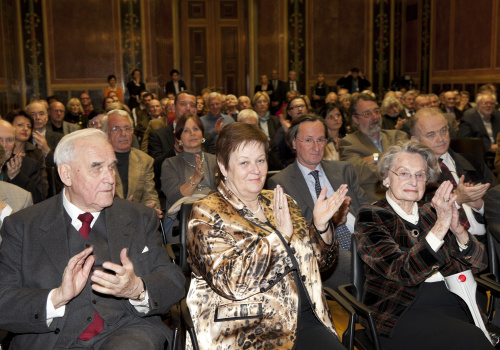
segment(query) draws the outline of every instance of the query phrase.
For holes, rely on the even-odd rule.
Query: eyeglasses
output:
[[[101,122],[99,121],[91,121],[89,122],[90,126],[94,127],[97,126],[101,127]]]
[[[123,130],[125,133],[129,133],[133,132],[133,128],[129,126],[122,127],[118,126],[114,126],[111,130],[113,133],[117,133],[117,134],[122,132]]]
[[[369,110],[362,113],[356,113],[355,115],[359,116],[363,116],[364,118],[368,118],[372,116],[372,115],[379,116],[381,114],[380,109],[376,108],[378,109]]]
[[[493,106],[496,104],[493,102],[482,102],[481,105],[486,106]]]
[[[408,172],[403,172],[397,173],[391,170],[391,172],[397,176],[402,180],[406,181],[410,180],[414,175],[418,182],[421,182],[426,181],[427,176],[425,172],[421,172],[414,174],[412,174]]]
[[[309,146],[311,146],[315,144],[316,143],[320,146],[324,145],[326,144],[327,140],[326,138],[321,138],[316,140],[308,138],[309,139],[301,140],[297,138],[297,140],[306,144]]]
[[[303,109],[307,107],[303,104],[299,104],[301,105],[290,106],[291,111],[292,110],[297,109]]]

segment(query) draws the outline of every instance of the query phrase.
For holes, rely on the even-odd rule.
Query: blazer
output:
[[[45,158],[46,166],[49,167],[56,167],[53,156],[54,156],[54,152],[60,140],[62,139],[63,135],[59,133],[53,131],[46,128],[45,133],[45,138],[50,149],[50,151]]]
[[[419,208],[419,223],[422,230],[417,238],[413,237],[401,218],[396,214],[385,198],[371,205],[361,208],[358,214],[354,236],[358,245],[358,254],[365,263],[364,269],[366,278],[363,294],[363,303],[372,309],[377,331],[384,336],[389,336],[397,320],[412,303],[418,295],[420,284],[438,270],[444,277],[469,269],[475,274],[486,268],[487,264],[484,246],[473,235],[469,234],[469,244],[467,249],[460,251],[457,241],[452,233],[448,233],[444,239],[444,244],[436,253],[428,244],[425,237],[435,224],[437,217],[429,202]],[[362,320],[366,328],[366,320]]]
[[[173,81],[170,81],[166,83],[166,94],[171,93],[177,95],[177,93],[175,89],[175,86]],[[184,81],[182,80],[178,80],[179,89],[179,93],[185,90],[187,90],[187,87]]]
[[[289,196],[295,200],[307,222],[311,222],[313,218],[314,201],[311,195],[306,182],[296,160],[296,161],[277,174],[271,177],[268,181],[268,188],[273,189],[279,184]],[[363,190],[359,187],[356,175],[353,166],[349,163],[341,161],[330,161],[322,160],[321,165],[328,179],[334,190],[336,190],[343,184],[348,184],[348,189],[347,196],[351,197],[351,203],[349,212],[356,217],[357,213],[361,206],[369,204],[368,200],[364,198]]]
[[[161,178],[161,189],[166,197],[167,211],[176,202],[184,196],[180,193],[180,188],[185,182],[188,177],[185,173],[185,162],[182,156],[183,152],[173,157],[168,158],[163,162]],[[216,174],[217,164],[215,155],[204,152],[204,164],[203,162],[204,178],[210,183],[209,190],[216,190]],[[199,193],[195,190],[194,194]]]
[[[155,208],[160,208],[159,198],[154,186],[153,158],[139,150],[132,148],[129,157],[128,180],[128,192],[125,196],[123,192],[123,185],[118,171],[115,171],[115,179],[116,183],[115,196],[117,197],[126,199],[133,195],[133,201],[147,205],[155,202]]]
[[[157,129],[167,126],[166,118],[162,116],[161,117],[154,119],[150,121],[146,130],[145,130],[140,149],[144,152],[146,153],[148,152],[149,136],[150,132]]]
[[[371,84],[367,79],[364,79],[359,76],[357,80],[358,80],[358,91],[353,91],[354,89],[354,79],[351,74],[347,77],[343,77],[338,80],[336,84],[339,86],[344,88],[348,90],[351,94],[355,92],[360,92],[360,93],[365,90],[372,85]]]
[[[303,95],[306,94],[306,91],[304,82],[296,80],[295,82],[296,84],[296,90],[300,92],[302,96]],[[286,92],[292,91],[291,90],[291,83],[292,82],[288,81],[284,84],[286,84]]]
[[[318,319],[333,335],[337,336],[323,292],[319,268],[330,266],[338,257],[338,240],[330,245],[326,244],[312,225],[308,225],[294,201],[288,197],[288,203],[294,226],[294,232],[289,245],[275,228],[273,209],[274,192],[263,190],[258,196],[268,222],[264,223],[254,217],[244,204],[221,182],[217,191],[194,203],[189,221],[187,239],[188,260],[194,273],[187,299],[201,349],[214,349],[222,347],[226,350],[242,348],[242,344],[249,348],[292,349],[297,338],[300,305],[297,283],[302,283],[309,295],[312,307]],[[297,279],[295,270],[301,277]]]
[[[487,224],[488,231],[490,232],[497,241],[500,241],[500,185],[498,185],[488,190],[484,198],[484,217]]]
[[[172,157],[176,155],[174,147],[175,142],[174,129],[173,124],[153,131],[149,134],[148,149],[148,153],[154,160],[155,187],[160,194],[161,189],[161,180],[160,182],[163,161],[168,157]],[[215,140],[211,132],[205,132],[204,137],[206,141],[203,145],[206,152],[213,154],[215,153]]]
[[[39,204],[27,208],[6,218],[2,228],[2,254],[0,254],[0,293],[2,297],[0,301],[0,328],[16,333],[11,345],[11,349],[52,349],[58,338],[63,332],[72,307],[67,304],[65,315],[59,318],[54,318],[49,327],[46,322],[46,305],[49,292],[61,284],[64,270],[70,258],[66,222],[69,218],[63,206],[62,193]],[[125,300],[123,304],[124,312],[133,314],[164,333],[171,342],[171,330],[163,324],[159,315],[164,313],[183,297],[185,279],[179,267],[171,263],[162,245],[161,237],[157,231],[158,223],[157,215],[154,210],[143,205],[116,198],[111,206],[102,210],[108,235],[108,242],[112,262],[120,263],[120,253],[123,248],[129,248],[128,255],[134,266],[135,273],[143,279],[149,296],[151,310],[146,314],[140,313]],[[106,310],[97,303],[94,307],[105,317]]]
[[[20,171],[13,179],[10,179],[7,174],[7,166],[6,164],[2,167],[3,179],[7,182],[22,188],[28,191],[32,194],[33,202],[36,203],[40,202],[46,199],[47,195],[46,195],[48,188],[48,183],[43,181],[40,172],[41,171],[40,166],[34,159],[25,156],[23,159]]]
[[[463,117],[460,124],[459,129],[459,137],[466,138],[472,138],[476,137],[482,139],[485,147],[485,151],[487,152],[490,150],[492,143],[489,137],[482,118],[477,110],[473,113]],[[496,141],[498,133],[500,132],[500,112],[494,111],[491,116],[491,123],[493,135],[494,140]]]
[[[13,213],[17,212],[29,206],[33,205],[33,202],[31,193],[17,186],[8,183],[0,180],[0,200],[11,207]],[[0,228],[3,223],[0,219]],[[1,243],[1,236],[0,241]]]
[[[375,144],[364,134],[359,130],[347,135],[339,141],[339,145],[340,159],[352,163],[361,188],[363,189],[365,197],[369,202],[377,201],[385,196],[385,189],[382,188],[381,184],[376,175],[377,164],[369,164],[364,162],[363,158],[371,155],[374,153],[381,153]],[[384,151],[392,145],[400,141],[408,140],[408,136],[405,132],[398,130],[381,130],[382,144],[382,148]]]
[[[63,121],[62,124],[63,131],[63,135],[66,135],[74,131],[80,130],[81,129],[79,125],[73,124],[66,121]],[[54,130],[54,124],[53,126],[52,122],[48,122],[50,123],[47,123],[47,130],[53,131],[54,133],[58,133],[55,131]]]

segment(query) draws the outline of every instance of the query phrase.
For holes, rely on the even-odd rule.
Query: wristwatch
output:
[[[377,165],[379,157],[379,153],[373,153],[374,161],[375,165],[376,163]]]

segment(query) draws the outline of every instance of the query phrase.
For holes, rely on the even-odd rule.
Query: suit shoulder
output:
[[[145,215],[154,216],[158,215],[155,210],[143,204],[116,197],[113,200],[113,204],[109,207],[108,207],[103,210],[108,210],[116,213],[116,215],[121,215],[127,217],[135,217]]]
[[[31,196],[31,193],[22,188],[18,186],[4,181],[0,181],[0,188],[4,191],[8,193],[12,193],[20,197],[26,197]]]
[[[382,130],[381,132],[386,135],[389,139],[390,140],[398,141],[399,140],[407,140],[408,138],[408,136],[406,132],[399,130]]]
[[[43,201],[27,207],[11,215],[6,219],[19,221],[24,222],[44,220],[43,219],[48,217],[51,221],[61,214],[57,207],[60,206],[62,210],[62,193],[57,195]]]
[[[146,162],[153,162],[154,160],[153,158],[144,152],[140,150],[133,148],[132,147],[131,152],[138,157],[141,161]]]

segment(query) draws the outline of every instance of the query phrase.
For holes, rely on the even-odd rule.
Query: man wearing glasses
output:
[[[340,159],[352,163],[360,185],[364,192],[365,197],[369,202],[373,202],[385,197],[385,191],[382,186],[376,175],[377,163],[380,157],[385,150],[392,145],[400,141],[408,139],[408,135],[404,132],[399,130],[381,130],[382,121],[379,107],[374,98],[368,94],[360,94],[354,97],[350,107],[350,114],[354,123],[358,125],[358,130],[348,135],[339,141],[339,145]]]
[[[153,165],[154,159],[143,152],[132,147],[133,135],[134,129],[132,125],[132,119],[126,111],[118,110],[112,110],[101,120],[102,130],[108,135],[108,139],[114,150],[117,161],[115,176],[116,188],[115,192],[118,197],[131,200],[138,203],[142,203],[153,208],[160,209],[158,196],[155,189]]]
[[[497,147],[496,141],[497,135],[500,131],[500,117],[499,112],[495,110],[496,97],[491,93],[486,91],[477,95],[476,99],[477,109],[474,113],[463,117],[459,129],[459,137],[466,138],[481,138],[485,146],[485,149],[488,153],[495,154]]]
[[[348,185],[347,199],[337,214],[332,218],[340,244],[339,259],[337,266],[326,272],[322,277],[326,286],[336,289],[340,285],[350,282],[350,236],[354,231],[354,223],[356,215],[360,207],[369,203],[363,196],[363,192],[359,186],[352,165],[346,162],[322,160],[327,140],[327,129],[323,119],[315,115],[305,114],[293,120],[287,132],[287,142],[290,148],[296,152],[296,160],[286,168],[268,180],[268,189],[274,189],[278,184],[283,187],[286,193],[294,199],[308,222],[312,221],[314,205],[322,188],[327,187],[327,196],[332,195],[342,183]]]

